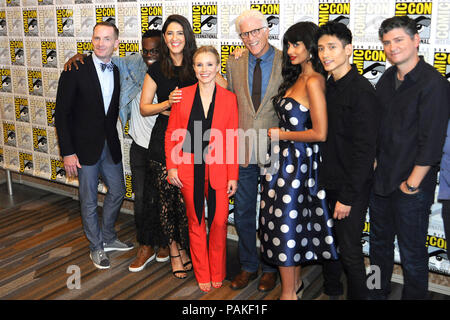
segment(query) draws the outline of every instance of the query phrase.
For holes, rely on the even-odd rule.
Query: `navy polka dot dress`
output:
[[[270,157],[273,159],[270,168],[265,168],[261,184],[262,188],[260,208],[260,236],[262,257],[271,264],[282,266],[296,266],[308,261],[328,259],[337,259],[338,257],[332,232],[333,220],[328,208],[325,196],[325,191],[318,188],[318,165],[321,160],[318,144],[282,140],[272,145]],[[291,98],[287,97],[280,100],[277,110],[280,120],[280,128],[286,131],[305,131],[311,122],[309,110]]]

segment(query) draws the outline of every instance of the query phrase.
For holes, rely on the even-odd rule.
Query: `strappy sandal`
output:
[[[213,287],[217,289],[222,287],[223,283],[222,281],[220,282],[211,282],[212,286]]]
[[[182,261],[184,269],[187,272],[189,272],[193,270],[193,265],[191,260],[188,261],[183,263],[183,261]],[[188,256],[187,253],[186,249],[178,249],[178,251],[184,251],[186,252],[186,256]],[[187,266],[189,266],[190,264],[190,268],[187,268]]]
[[[304,291],[304,283],[302,280],[302,283],[297,290],[296,293],[298,299],[301,299]]]
[[[175,278],[180,279],[185,279],[187,277],[186,270],[182,269],[184,270],[173,270],[173,264],[172,267],[172,272]],[[180,259],[182,263],[181,256],[180,254],[176,256],[170,256],[171,262],[172,260],[172,258],[180,258]],[[179,274],[185,274],[185,276],[184,277],[176,276]]]

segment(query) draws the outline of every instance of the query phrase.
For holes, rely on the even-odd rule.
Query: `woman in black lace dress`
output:
[[[144,196],[145,200],[145,210],[148,214],[149,220],[147,225],[154,244],[161,247],[169,246],[173,273],[175,277],[183,279],[187,276],[186,271],[192,270],[192,265],[186,250],[188,246],[188,224],[183,200],[180,190],[167,182],[167,174],[164,150],[164,137],[168,122],[171,106],[177,99],[179,90],[174,90],[197,83],[193,69],[192,56],[196,49],[195,38],[191,27],[187,19],[179,15],[171,15],[166,20],[162,30],[163,38],[161,44],[160,59],[151,65],[145,77],[141,98],[140,108],[142,116],[158,115],[157,119],[152,131],[149,146],[149,162],[145,180]],[[155,93],[159,102],[153,105],[153,100]]]

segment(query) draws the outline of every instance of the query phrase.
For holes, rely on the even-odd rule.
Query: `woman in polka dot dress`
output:
[[[261,256],[268,262],[279,266],[282,289],[280,299],[297,299],[301,294],[303,285],[300,275],[301,263],[326,259],[337,259],[337,254],[331,229],[333,221],[328,208],[324,191],[319,189],[317,178],[319,162],[321,161],[318,142],[325,141],[327,133],[327,120],[325,94],[325,81],[317,54],[315,37],[318,27],[312,22],[300,22],[288,28],[283,39],[283,81],[276,96],[272,99],[280,120],[280,127],[269,129],[268,134],[272,141],[270,168],[265,169],[262,184],[260,219]]]

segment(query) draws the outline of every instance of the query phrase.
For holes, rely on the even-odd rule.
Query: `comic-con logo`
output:
[[[2,68],[4,69],[0,69],[1,82],[0,85],[0,92],[7,92],[11,93],[12,91],[11,70],[7,68]]]
[[[125,41],[127,42],[123,42],[119,43],[119,57],[125,57],[131,55],[138,54],[139,52],[139,43],[136,41],[129,41],[131,42]]]
[[[450,45],[450,1],[440,1],[437,3],[437,7],[435,7],[435,12],[437,12],[436,16],[433,17],[434,20],[436,20],[436,24],[435,28],[436,28],[435,44],[446,45]]]
[[[77,41],[77,53],[82,54],[91,54],[93,51],[93,45],[91,41]]]
[[[33,158],[32,154],[29,153],[19,152],[19,171],[22,173],[28,173],[32,172],[33,168]]]
[[[450,53],[446,52],[435,52],[434,57],[434,66],[438,72],[442,74],[447,80],[450,78]]]
[[[330,0],[324,1],[322,0],[319,4],[319,26],[323,25],[330,21],[340,22],[348,26],[349,22],[350,12],[350,2],[331,2]]]
[[[132,199],[133,195],[132,182],[132,178],[130,174],[125,174],[125,176],[126,192],[125,197],[129,199]]]
[[[51,159],[51,180],[55,180],[64,181],[66,176],[66,172],[64,166],[63,161],[56,159]]]
[[[31,95],[42,96],[43,94],[42,75],[41,71],[37,70],[29,70],[27,71],[28,79],[28,84],[29,94]]]
[[[141,15],[141,33],[143,34],[148,30],[161,30],[162,28],[162,6],[151,6],[141,5],[140,11]]]
[[[15,115],[16,121],[27,122],[31,121],[30,120],[30,112],[27,98],[17,97],[15,97],[14,100],[15,111]]]
[[[20,6],[20,0],[6,0],[6,3],[7,7],[11,7]]]
[[[17,40],[11,40],[10,43],[10,49],[11,61],[12,65],[17,65],[24,66],[25,58],[23,41]]]
[[[198,38],[217,38],[217,26],[218,22],[217,17],[217,4],[204,5],[194,4],[192,7],[192,17],[193,29],[194,35]]]
[[[353,64],[355,64],[360,74],[369,80],[374,87],[385,70],[386,68],[386,56],[384,50],[359,49],[355,48],[353,52]]]
[[[47,124],[48,126],[53,127],[55,126],[55,111],[56,103],[55,101],[47,100],[46,101],[46,108]]]
[[[25,36],[39,36],[37,10],[23,10],[23,18],[24,32]]]
[[[74,23],[73,10],[71,9],[65,9],[61,8],[56,10],[57,24],[57,32],[58,36],[65,37],[73,37],[74,35]]]
[[[15,125],[14,123],[10,123],[4,122],[3,125],[3,129],[4,145],[16,147],[16,136]]]
[[[97,23],[106,21],[114,24],[116,23],[115,20],[115,8],[110,6],[106,7],[97,7],[95,10],[96,17],[96,21]]]
[[[42,152],[47,153],[48,151],[48,143],[47,132],[45,128],[41,128],[33,127],[33,147],[34,151]]]
[[[280,3],[255,3],[251,2],[251,9],[255,9],[261,12],[266,18],[268,23],[269,31],[269,39],[279,39],[280,29]]]
[[[7,36],[7,26],[6,11],[0,11],[0,36]]]
[[[226,67],[227,61],[229,57],[230,53],[231,53],[237,48],[243,48],[244,50],[245,46],[243,45],[238,45],[226,44],[222,44],[220,49],[221,65],[221,71],[222,75],[225,75],[226,73]]]
[[[57,54],[56,41],[41,41],[41,48],[42,66],[44,67],[53,68],[57,68]]]
[[[422,43],[429,43],[431,31],[431,20],[432,6],[432,2],[397,2],[395,5],[395,16],[403,16],[408,15],[410,18],[415,20],[417,26],[417,30],[420,36]]]

